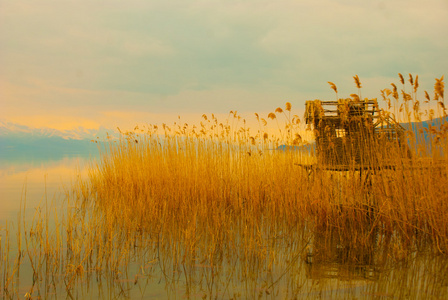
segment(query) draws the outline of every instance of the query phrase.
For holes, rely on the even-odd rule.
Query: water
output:
[[[75,148],[68,153],[62,153],[59,151],[52,154],[49,148],[44,157],[35,154],[31,148],[28,154],[22,152],[22,155],[18,156],[13,153],[2,153],[0,160],[0,223],[16,221],[18,215],[21,210],[21,206],[26,205],[26,213],[30,213],[37,207],[50,200],[56,205],[62,205],[64,190],[70,186],[77,175],[85,175],[87,164],[93,159],[98,157],[98,151],[95,147],[91,147],[90,151],[86,152],[84,147],[78,150]]]
[[[56,199],[59,203],[64,187],[69,185],[78,167],[83,164],[84,158],[78,157],[76,158],[64,158],[58,161],[53,161],[25,162],[18,164],[14,164],[4,165],[0,167],[0,191],[1,195],[0,206],[0,221],[14,221],[21,209],[21,204],[26,200],[26,211],[28,212],[39,206],[47,199]]]
[[[187,264],[173,260],[169,252],[148,252],[142,249],[151,245],[137,245],[138,250],[130,255],[131,260],[117,270],[107,269],[99,273],[93,268],[83,270],[83,276],[74,279],[76,283],[73,288],[66,288],[66,281],[69,264],[53,272],[53,282],[60,282],[52,287],[51,278],[44,277],[35,282],[32,268],[29,261],[23,259],[13,292],[14,297],[22,298],[33,290],[36,298],[36,286],[41,286],[38,295],[44,298],[95,298],[104,299],[121,298],[125,299],[202,298],[228,299],[233,298],[302,299],[325,298],[418,298],[423,295],[440,299],[448,295],[448,261],[442,256],[435,256],[430,253],[403,253],[403,260],[388,254],[397,251],[392,244],[389,248],[364,250],[358,264],[348,264],[344,258],[355,253],[335,238],[333,243],[325,243],[329,238],[302,228],[295,241],[277,239],[272,267],[266,268],[266,262],[254,260],[254,264],[245,265],[239,254],[228,251],[229,255],[218,267],[199,262]],[[0,231],[8,223],[10,227],[11,253],[14,253],[15,232],[19,218],[26,220],[26,224],[31,224],[38,207],[49,207],[62,215],[65,208],[65,196],[77,176],[86,177],[86,167],[91,160],[97,157],[94,147],[91,153],[73,151],[65,155],[60,153],[41,158],[30,155],[30,159],[0,159]],[[0,298],[7,299],[12,295],[0,290]],[[246,270],[250,270],[247,277],[240,277]],[[0,276],[0,281],[5,280],[3,272]],[[10,264],[16,258],[12,254]],[[118,254],[120,245],[116,245]]]
[[[47,208],[48,211],[57,212],[60,216],[64,206],[64,195],[74,181],[76,176],[85,176],[86,167],[90,160],[98,156],[96,147],[81,141],[78,148],[76,143],[72,141],[70,149],[53,149],[48,146],[44,152],[45,145],[44,141],[37,149],[33,147],[26,148],[18,146],[9,148],[3,145],[0,155],[0,251],[0,255],[7,260],[3,260],[0,265],[0,270],[5,271],[4,265],[13,265],[18,257],[18,231],[23,231],[29,235],[29,231],[23,228],[29,226],[42,214],[42,208]],[[29,291],[33,281],[33,272],[29,261],[24,259],[20,261],[20,270],[14,272],[17,274],[14,292],[22,297]],[[21,257],[25,256],[23,232],[21,239]],[[4,272],[0,277],[4,286],[4,280],[12,279]],[[12,294],[6,294],[0,293],[0,298],[8,298]],[[49,219],[54,219],[54,213],[52,215]],[[50,227],[54,228],[53,222]]]

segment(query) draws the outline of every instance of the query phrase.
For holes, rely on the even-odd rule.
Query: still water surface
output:
[[[83,173],[85,170],[85,166],[90,157],[65,157],[60,160],[54,161],[45,160],[37,161],[3,162],[0,166],[0,221],[4,222],[9,221],[16,221],[18,213],[21,211],[21,201],[26,203],[26,212],[32,211],[47,200],[56,200],[56,205],[60,202],[65,188],[71,184],[78,170]]]
[[[147,257],[140,253],[116,276],[93,276],[85,275],[85,282],[68,292],[63,285],[40,292],[44,298],[91,298],[108,299],[121,298],[128,299],[199,298],[228,299],[232,298],[295,299],[333,298],[388,299],[418,299],[424,296],[436,299],[448,298],[448,263],[446,258],[429,253],[425,254],[409,254],[410,258],[398,260],[387,253],[380,255],[368,252],[369,260],[354,267],[343,263],[344,250],[339,243],[328,244],[324,246],[318,245],[320,237],[304,229],[303,240],[289,245],[296,248],[298,253],[309,236],[313,240],[304,255],[288,257],[280,252],[274,253],[277,257],[276,267],[268,272],[261,267],[252,280],[241,280],[238,271],[244,267],[231,262],[233,258],[236,263],[239,259],[237,255],[215,270],[206,264],[183,265],[170,260],[169,254],[156,253],[159,257]],[[49,207],[56,210],[63,210],[65,195],[77,176],[86,176],[86,167],[98,155],[84,154],[68,155],[56,160],[38,159],[15,161],[2,160],[0,166],[0,228],[4,228],[8,222],[13,237],[20,213],[25,220],[33,218],[37,207]],[[11,296],[22,298],[33,289],[32,271],[28,261],[21,263],[21,272],[12,293],[0,292],[0,298],[7,299]],[[216,276],[215,288],[210,288],[209,276]],[[64,277],[64,270],[59,270],[57,276]],[[156,261],[163,255],[163,265]],[[324,256],[315,253],[327,252]]]

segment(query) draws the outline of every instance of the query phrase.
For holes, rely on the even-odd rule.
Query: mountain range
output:
[[[47,138],[52,138],[57,137],[66,140],[89,140],[94,139],[97,137],[106,137],[108,133],[113,134],[114,132],[113,130],[109,130],[105,127],[101,127],[98,129],[88,129],[83,127],[79,127],[71,130],[59,130],[45,127],[37,128],[30,127],[23,125],[10,122],[0,121],[0,138],[8,137],[11,138],[32,138],[36,139]]]
[[[28,126],[0,120],[0,163],[11,163],[47,160],[59,160],[65,157],[74,157],[81,156],[86,157],[98,155],[98,145],[90,141],[95,140],[105,141],[108,135],[115,137],[119,135],[114,131],[101,127],[97,130],[80,127],[70,130],[60,130],[49,128],[33,128]]]

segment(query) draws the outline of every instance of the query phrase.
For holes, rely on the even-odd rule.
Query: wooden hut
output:
[[[313,126],[314,130],[316,145],[316,151],[319,163],[329,166],[349,167],[354,165],[359,166],[369,166],[376,165],[380,153],[386,149],[393,143],[399,145],[402,143],[405,129],[390,116],[386,115],[379,110],[377,100],[375,99],[367,99],[363,100],[355,99],[340,99],[337,101],[325,101],[315,100],[306,102],[305,120],[307,124]]]

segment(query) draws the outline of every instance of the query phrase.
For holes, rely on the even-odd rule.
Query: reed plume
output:
[[[359,96],[356,94],[352,94],[350,95],[355,101],[359,102],[360,100]]]
[[[400,73],[398,73],[399,78],[401,83],[404,85],[405,83],[403,75]]]
[[[329,86],[330,84],[331,90],[332,88],[335,92],[336,94],[338,92],[337,89],[336,85],[332,82],[328,82]]]
[[[444,81],[444,76],[440,76],[442,77],[439,79],[436,78],[436,82],[434,86],[434,89],[437,94],[441,97],[444,98],[444,84],[443,79]]]
[[[417,92],[419,85],[418,79],[418,75],[416,75],[414,85],[414,93],[418,93]]]
[[[409,81],[412,87],[414,84],[414,82],[412,74],[409,73]]]
[[[425,90],[424,94],[425,92],[425,98],[427,99],[427,103],[428,102],[431,100],[429,95],[427,91]]]
[[[358,75],[357,75],[353,76],[357,89],[358,88],[359,90],[362,86],[361,85],[361,83],[359,79]]]

